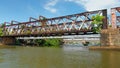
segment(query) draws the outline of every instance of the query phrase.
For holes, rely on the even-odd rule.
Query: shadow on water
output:
[[[88,51],[88,46],[84,46],[81,44],[66,44],[64,45],[63,46],[63,50],[68,51],[74,51],[72,50],[77,51],[77,50],[84,51]]]
[[[63,45],[63,49],[66,51],[72,51],[75,50],[73,51],[77,50],[84,51],[88,51],[89,50],[88,47],[91,46],[100,46],[100,42],[98,41],[93,42],[85,41],[87,42],[82,43],[84,42],[75,43],[71,43],[65,44]]]

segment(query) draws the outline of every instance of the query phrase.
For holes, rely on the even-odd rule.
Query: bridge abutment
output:
[[[101,30],[101,36],[100,40],[101,42],[101,46],[120,46],[120,29],[115,28],[117,29],[111,28],[107,28],[109,29],[105,29]]]
[[[14,38],[16,37],[2,37],[1,42],[2,45],[11,45],[15,44],[16,39]]]

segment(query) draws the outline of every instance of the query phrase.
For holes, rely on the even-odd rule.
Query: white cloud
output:
[[[73,2],[80,5],[83,5],[84,7],[87,11],[91,11],[103,9],[110,9],[111,8],[120,6],[120,0],[64,0],[68,2]]]
[[[50,0],[49,2],[44,5],[44,9],[45,9],[53,13],[56,13],[57,9],[53,7],[57,4],[58,0]]]

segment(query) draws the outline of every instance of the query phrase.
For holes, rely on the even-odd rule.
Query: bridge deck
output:
[[[38,33],[38,32],[30,34],[24,34],[26,33],[21,34],[17,34],[5,35],[2,37],[25,37],[36,36],[34,37],[39,36],[55,36],[68,35],[79,35],[88,34],[92,34],[94,33],[90,30],[74,30],[70,31],[60,31],[48,32],[44,32]]]

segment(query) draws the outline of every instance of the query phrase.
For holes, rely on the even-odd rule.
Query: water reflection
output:
[[[4,54],[0,52],[0,62],[1,64],[4,60],[2,57]]]
[[[69,48],[71,47],[56,48],[52,48],[42,47],[44,48],[38,47],[15,47],[17,48],[1,49],[0,50],[0,68],[119,68],[120,58],[120,52],[118,51],[90,51],[86,48],[82,47],[73,47]]]
[[[72,50],[76,51],[78,50],[81,51],[88,51],[88,47],[87,46],[83,46],[82,42],[81,44],[73,44],[75,45],[71,44],[67,44],[63,45],[63,50],[66,51],[74,51]]]
[[[120,52],[118,51],[103,51],[101,52],[102,56],[101,59],[102,57],[101,61],[102,65],[103,68],[119,68],[120,58]],[[102,63],[103,62],[105,63]]]

